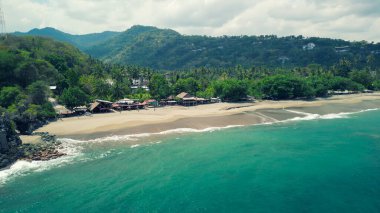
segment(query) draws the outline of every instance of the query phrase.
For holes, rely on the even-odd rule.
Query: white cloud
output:
[[[341,38],[351,40],[359,40],[380,41],[380,1],[364,0],[359,1],[351,0],[190,0],[64,0],[3,0],[3,8],[6,19],[8,31],[27,31],[33,28],[51,26],[70,33],[79,34],[112,30],[122,31],[137,24],[156,26],[164,28],[171,28],[185,34],[228,35],[239,35],[246,34],[251,35],[274,34],[281,36],[292,35],[299,35]]]

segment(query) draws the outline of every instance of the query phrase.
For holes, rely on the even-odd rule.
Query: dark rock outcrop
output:
[[[25,144],[21,146],[22,152],[23,154],[22,159],[28,160],[43,161],[57,158],[65,155],[67,154],[61,153],[56,149],[60,147],[61,143],[56,140],[56,136],[54,135],[50,135],[49,133],[45,132],[36,132],[31,134],[41,136],[41,140],[42,142],[38,144]]]
[[[14,128],[14,126],[11,121],[8,115],[9,114],[5,114],[0,116],[0,169],[5,167],[16,161],[18,159],[23,155],[21,150],[19,148],[21,144],[21,141]]]
[[[41,136],[42,142],[37,144],[22,144],[22,142],[15,130],[12,122],[7,114],[5,114],[0,116],[0,169],[4,168],[10,165],[19,159],[32,160],[41,161],[53,159],[66,155],[64,153],[60,153],[57,149],[60,145],[55,136],[45,132],[39,133],[32,133],[33,135],[37,135]]]

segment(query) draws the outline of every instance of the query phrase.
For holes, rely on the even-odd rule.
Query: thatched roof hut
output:
[[[93,103],[92,103],[89,109],[90,112],[95,113],[104,112],[108,112],[112,109],[112,105],[113,103],[109,101],[101,100],[97,100]]]
[[[180,99],[189,98],[195,98],[188,93],[184,92],[181,93],[176,96],[176,97]]]

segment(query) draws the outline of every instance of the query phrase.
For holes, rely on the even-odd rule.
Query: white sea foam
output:
[[[165,131],[158,133],[154,133],[157,135],[163,135],[179,133],[195,133],[208,132],[212,132],[225,129],[240,127],[244,126],[242,125],[228,125],[230,126],[220,127],[211,127],[203,129],[184,128],[179,128]]]
[[[164,131],[156,133],[144,133],[138,134],[122,135],[118,135],[110,136],[99,138],[87,140],[77,140],[65,138],[61,139],[57,139],[60,141],[69,142],[73,144],[92,143],[101,143],[105,142],[122,141],[137,141],[138,139],[145,138],[152,136],[163,135],[175,134],[194,133],[208,132],[212,132],[224,129],[239,127],[241,127],[244,125],[228,125],[230,126],[222,127],[213,127],[202,129],[184,128],[180,128],[169,130]]]
[[[140,146],[140,144],[133,144],[135,145],[131,145],[130,148],[135,148]]]
[[[320,119],[325,119],[323,120],[332,119],[340,119],[349,118],[350,115],[352,115],[356,114],[370,111],[374,111],[379,110],[379,108],[376,108],[372,109],[367,109],[354,112],[349,112],[333,113],[322,115],[303,112],[292,110],[286,110],[286,111],[297,114],[304,115],[303,117],[296,117],[282,121],[279,122],[299,121],[315,120]]]

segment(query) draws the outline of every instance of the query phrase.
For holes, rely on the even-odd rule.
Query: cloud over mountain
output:
[[[194,0],[190,1],[182,0],[149,0],[145,1],[133,0],[67,0],[63,1],[55,0],[3,0],[3,8],[6,18],[8,31],[26,31],[32,28],[51,26],[67,32],[80,34],[110,30],[122,31],[135,24],[150,25],[166,28],[171,28],[185,34],[228,35],[239,35],[246,34],[250,35],[273,34],[282,36],[289,35],[297,35],[331,37],[353,40],[359,40],[380,41],[380,2],[369,0],[358,1],[350,0],[247,0]]]

